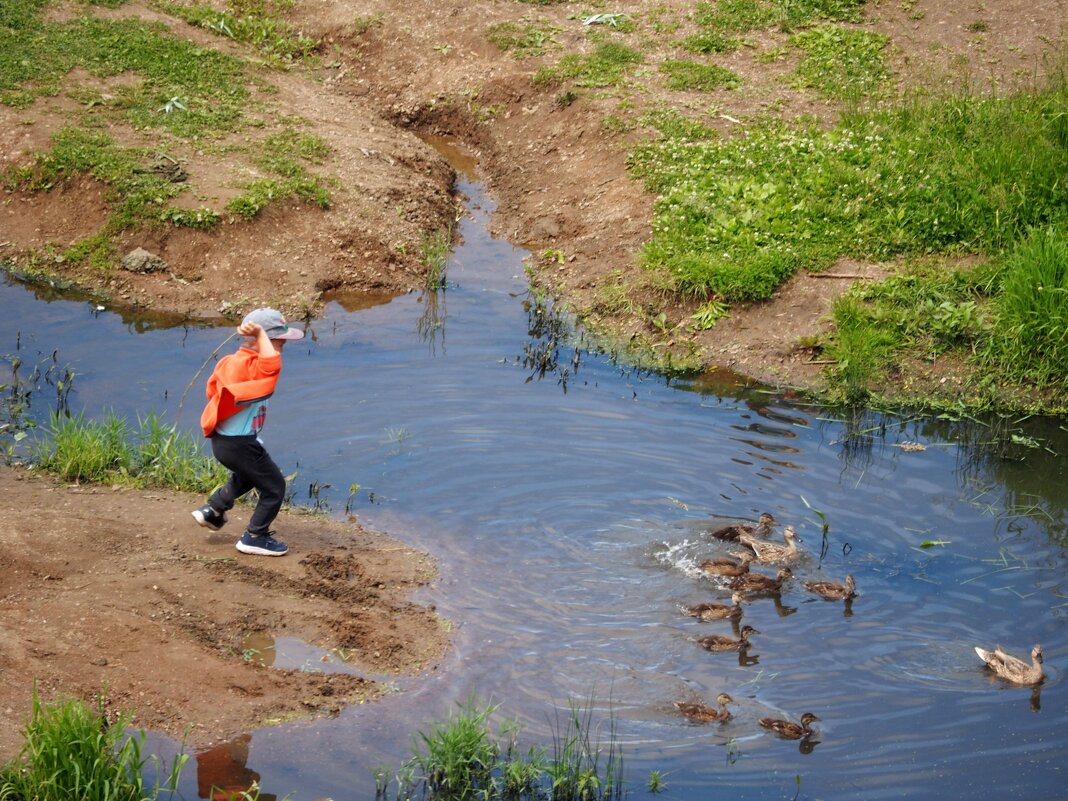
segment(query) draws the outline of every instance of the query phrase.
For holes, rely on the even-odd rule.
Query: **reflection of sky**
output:
[[[311,480],[332,487],[321,494],[339,512],[355,482],[359,521],[429,551],[440,562],[440,580],[419,595],[452,621],[454,649],[431,676],[403,682],[406,691],[324,721],[257,731],[246,766],[261,774],[265,790],[302,799],[373,795],[372,768],[404,761],[413,731],[441,718],[472,692],[493,700],[543,745],[551,741],[553,709],[592,695],[599,715],[614,709],[632,770],[669,773],[668,798],[792,796],[802,774],[802,797],[893,798],[1051,797],[1060,791],[1068,714],[1059,666],[1068,662],[1064,555],[1048,535],[1064,536],[1065,459],[1022,444],[1000,456],[980,442],[994,429],[937,419],[845,414],[785,402],[774,394],[709,377],[667,381],[582,352],[576,372],[573,341],[559,339],[556,367],[539,380],[524,366],[532,324],[519,251],[485,235],[485,209],[461,223],[462,240],[437,305],[412,294],[350,312],[358,301],[332,302],[300,347],[290,347],[263,438],[285,473],[298,469],[297,498]],[[189,383],[230,328],[137,331],[116,316],[82,303],[36,302],[22,289],[4,286],[0,352],[10,352],[19,335],[23,353],[58,354],[78,373],[72,404],[94,416],[107,407],[133,418],[152,409],[173,416],[186,389],[180,426],[195,431],[207,370]],[[724,519],[753,519],[764,510],[797,527],[811,556],[797,567],[798,576],[837,579],[853,572],[860,594],[851,611],[793,589],[747,606],[744,622],[756,627],[749,664],[695,647],[694,637],[730,629],[685,617],[678,607],[730,595],[689,570],[699,559],[718,553],[700,532]],[[1030,692],[1004,687],[986,676],[970,648],[999,642],[1023,654],[1042,641],[1052,673],[1035,714]],[[754,721],[769,713],[797,718],[806,710],[822,717],[820,744],[811,753],[762,735]],[[673,700],[710,700],[723,690],[739,701],[734,721],[723,727],[692,726],[673,713]],[[1064,429],[1031,422],[1020,426],[1061,454],[1068,450]],[[920,452],[900,447],[912,440],[927,446]]]

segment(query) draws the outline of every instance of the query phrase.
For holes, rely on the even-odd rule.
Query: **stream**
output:
[[[820,409],[726,374],[667,379],[588,348],[583,335],[528,289],[521,250],[489,235],[492,204],[468,159],[451,151],[468,204],[443,290],[395,297],[337,296],[286,353],[286,372],[263,437],[284,473],[298,470],[296,502],[321,504],[339,516],[348,502],[362,523],[433,555],[441,577],[417,596],[453,623],[453,648],[432,673],[392,679],[398,692],[330,719],[265,728],[190,761],[182,777],[183,798],[207,798],[196,772],[221,769],[259,778],[264,800],[373,799],[375,767],[398,768],[408,755],[413,733],[445,718],[469,697],[501,705],[494,720],[519,720],[523,742],[547,746],[570,704],[589,705],[607,737],[609,718],[622,745],[631,798],[646,798],[650,771],[663,775],[662,799],[1068,799],[1068,699],[1062,679],[1068,660],[1068,458],[1068,423],[1060,419],[980,420]],[[73,412],[176,416],[187,383],[230,330],[129,319],[91,302],[54,295],[1,281],[0,349],[58,356],[76,372]],[[700,560],[729,551],[702,532],[767,511],[798,529],[805,555],[794,568],[798,579],[856,579],[858,597],[849,605],[821,600],[793,581],[778,599],[754,599],[743,618],[758,631],[746,653],[709,653],[694,641],[707,633],[730,633],[730,623],[698,621],[680,608],[731,594],[699,571]],[[999,644],[1025,659],[1035,642],[1043,645],[1048,679],[1036,690],[1008,685],[986,671],[972,647]],[[678,715],[673,701],[712,701],[722,691],[736,700],[730,723],[697,725]],[[799,718],[804,711],[819,715],[818,736],[805,743],[778,739],[756,725],[760,716]],[[204,376],[180,411],[180,425],[195,434]],[[277,642],[286,665],[307,662],[301,644]],[[177,745],[155,734],[151,743],[165,753]]]

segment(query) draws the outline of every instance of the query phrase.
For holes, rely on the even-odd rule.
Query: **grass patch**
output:
[[[86,420],[83,413],[73,417],[53,412],[34,450],[34,463],[40,469],[56,475],[66,481],[79,481],[137,487],[155,487],[206,494],[227,480],[227,471],[212,458],[202,455],[200,443],[152,414],[140,420],[135,431],[123,418],[108,413],[102,421]]]
[[[487,28],[485,34],[487,39],[504,51],[511,52],[516,59],[521,59],[544,55],[548,49],[560,46],[553,36],[562,30],[544,20],[530,20],[525,18],[517,22],[507,21],[494,24]]]
[[[452,231],[450,227],[442,230],[422,235],[420,250],[420,259],[427,269],[425,285],[428,290],[446,289],[447,283],[447,269],[448,259],[452,244]]]
[[[790,44],[802,50],[804,55],[795,73],[795,84],[801,87],[812,88],[827,97],[839,99],[848,98],[860,98],[875,93],[889,74],[884,59],[884,53],[889,40],[888,36],[868,31],[832,25],[823,25],[791,35]]]
[[[746,138],[692,142],[671,135],[635,148],[629,156],[630,169],[657,195],[652,237],[643,252],[646,265],[671,273],[680,290],[702,296],[712,292],[727,302],[763,299],[798,268],[821,269],[842,255],[879,261],[897,255],[952,251],[996,254],[1032,228],[1068,218],[1068,200],[1063,189],[1063,176],[1068,173],[1068,83],[1063,78],[1048,89],[1002,97],[920,97],[893,109],[850,113],[832,130],[770,122],[751,130]]]
[[[159,128],[184,137],[201,136],[207,133],[236,130],[249,98],[241,62],[217,51],[204,49],[169,35],[164,27],[131,20],[103,20],[88,15],[63,23],[46,23],[29,10],[34,4],[28,0],[9,0],[24,11],[14,16],[20,27],[0,27],[0,92],[8,93],[17,90],[36,96],[57,94],[66,75],[75,67],[83,67],[97,77],[106,78],[129,72],[142,76],[138,83],[119,88],[106,111],[123,117],[137,129]]]
[[[419,794],[441,801],[498,801],[522,799],[551,799],[555,801],[618,801],[624,794],[621,752],[612,729],[607,743],[602,743],[594,726],[590,707],[581,708],[572,703],[566,719],[555,721],[552,749],[532,747],[521,753],[518,744],[520,729],[518,724],[507,722],[501,725],[496,736],[490,731],[489,719],[499,707],[470,700],[443,722],[432,724],[429,731],[420,731],[414,739],[411,758],[395,776],[396,800],[412,798]],[[377,798],[389,801],[390,774],[382,768],[376,770]]]
[[[726,68],[682,60],[667,60],[661,64],[660,70],[667,75],[667,84],[669,88],[676,90],[712,91],[718,88],[735,88],[741,85],[742,81],[741,77]]]
[[[45,705],[41,701],[34,687],[31,716],[23,731],[24,744],[18,758],[0,769],[0,801],[66,801],[73,798],[82,801],[154,801],[163,794],[173,794],[177,789],[178,778],[188,756],[176,757],[168,770],[164,772],[156,757],[145,756],[143,750],[145,736],[143,732],[128,738],[126,731],[131,715],[123,715],[113,722],[107,719],[102,697],[95,710],[78,700],[64,699]],[[154,787],[145,783],[144,773],[152,763],[156,763],[157,775],[165,773]]]
[[[573,80],[580,87],[602,87],[619,85],[633,67],[643,62],[644,58],[638,51],[616,42],[601,42],[591,54],[571,54],[563,57],[556,65],[540,69],[535,73],[534,82],[540,84],[557,84],[567,80]]]
[[[293,6],[295,0],[228,0],[221,12],[210,4],[197,0],[190,4],[161,0],[156,0],[155,5],[165,12],[196,26],[211,30],[224,37],[250,45],[273,61],[284,63],[309,60],[320,46],[320,42],[297,31],[284,19],[284,12]]]

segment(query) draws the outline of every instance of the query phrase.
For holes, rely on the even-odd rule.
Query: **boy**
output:
[[[273,394],[281,369],[281,352],[286,341],[302,339],[304,332],[289,327],[281,313],[272,308],[259,308],[249,313],[236,330],[245,340],[237,352],[220,359],[207,383],[206,393],[208,401],[201,418],[203,434],[210,438],[214,457],[232,472],[229,480],[211,495],[206,505],[192,512],[197,524],[217,531],[227,522],[226,513],[239,498],[254,488],[259,491],[259,499],[246,530],[235,546],[242,553],[269,556],[284,556],[289,548],[274,538],[270,526],[279,512],[285,493],[285,478],[257,437],[265,422],[268,398]]]

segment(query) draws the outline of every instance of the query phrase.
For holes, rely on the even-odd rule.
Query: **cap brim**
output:
[[[298,329],[292,327],[280,334],[268,334],[269,339],[292,340],[298,340],[304,338],[304,332]]]

